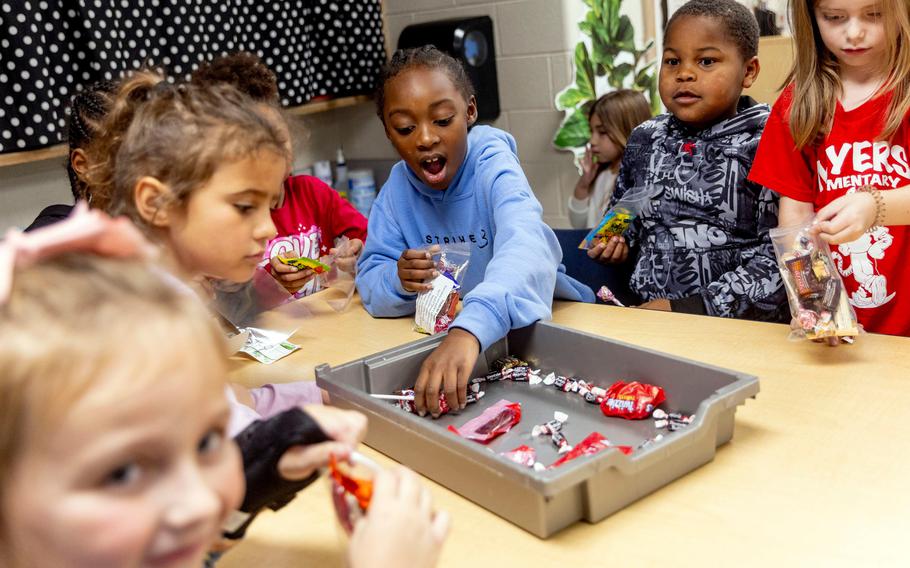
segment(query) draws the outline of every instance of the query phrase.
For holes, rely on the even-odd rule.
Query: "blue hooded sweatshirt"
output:
[[[468,269],[460,280],[463,309],[451,325],[473,333],[484,350],[513,329],[551,317],[552,297],[577,301],[594,302],[593,290],[567,276],[561,263],[562,252],[554,233],[542,220],[542,209],[521,169],[514,138],[506,132],[487,126],[476,126],[469,133],[466,157],[449,187],[444,192],[427,187],[402,160],[394,166],[371,210],[365,249],[358,263],[357,286],[367,312],[376,317],[396,317],[414,313],[417,295],[404,290],[397,274],[397,262],[403,250],[423,248],[436,244],[470,243],[471,255]]]

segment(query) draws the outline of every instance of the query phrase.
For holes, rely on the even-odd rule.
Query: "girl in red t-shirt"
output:
[[[910,336],[910,227],[910,125],[907,118],[910,107],[910,12],[904,0],[883,0],[870,4],[846,0],[806,0],[791,3],[796,56],[786,87],[775,104],[762,137],[749,178],[781,194],[779,221],[780,226],[797,226],[815,213],[815,231],[832,246],[832,255],[843,278],[851,304],[867,331]]]

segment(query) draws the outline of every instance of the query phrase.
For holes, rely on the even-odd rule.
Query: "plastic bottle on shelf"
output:
[[[328,160],[321,160],[314,163],[314,175],[328,186],[332,187],[333,185],[331,162]]]
[[[345,199],[349,199],[348,184],[348,172],[345,158],[343,152],[343,148],[341,147],[337,148],[336,160],[335,190]]]
[[[366,169],[357,169],[348,172],[349,188],[349,192],[350,200],[354,207],[362,214],[368,217],[371,208],[376,196],[376,190],[374,178],[372,170]]]

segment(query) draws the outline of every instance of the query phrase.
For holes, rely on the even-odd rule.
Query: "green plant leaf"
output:
[[[554,145],[560,148],[575,148],[585,145],[588,141],[591,135],[587,119],[584,113],[580,110],[576,110],[563,121],[553,140]]]
[[[608,82],[613,86],[617,88],[622,88],[624,85],[626,77],[633,71],[632,65],[628,63],[622,63],[613,68],[609,75]]]
[[[570,86],[558,94],[556,100],[556,105],[559,110],[567,110],[574,109],[578,104],[587,100],[591,97],[585,97],[585,94],[575,87]]]
[[[622,2],[622,0],[605,0],[604,5],[603,20],[607,23],[610,39],[616,38],[621,18],[619,13]]]
[[[576,84],[579,90],[588,98],[593,98],[595,93],[594,82],[595,75],[592,63],[588,53],[586,45],[582,42],[579,42],[576,47],[575,54]]]

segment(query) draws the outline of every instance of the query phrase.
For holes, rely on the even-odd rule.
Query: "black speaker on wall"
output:
[[[500,114],[500,110],[492,20],[487,16],[446,20],[411,25],[405,28],[399,36],[398,49],[431,45],[451,55],[462,62],[475,88],[478,110],[478,118],[482,121],[494,121]]]

